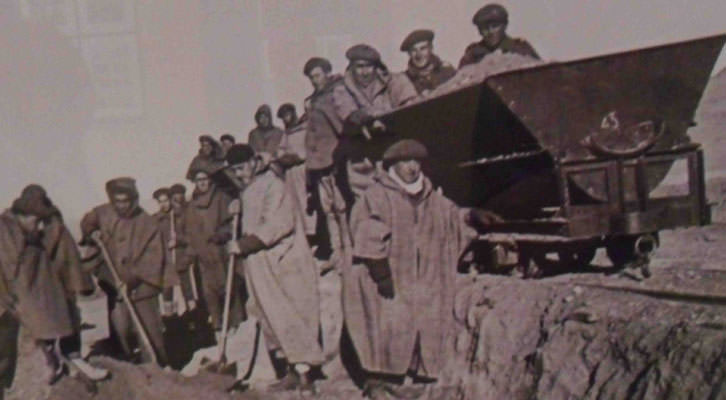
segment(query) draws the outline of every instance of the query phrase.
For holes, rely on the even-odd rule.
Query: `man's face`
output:
[[[168,213],[170,211],[171,207],[171,201],[169,197],[165,195],[160,195],[157,199],[159,206],[160,211],[164,213]]]
[[[200,142],[200,146],[201,152],[203,155],[208,156],[212,155],[213,150],[213,146],[212,145],[209,141],[205,140]]]
[[[40,218],[34,215],[29,215],[17,214],[17,220],[20,226],[22,231],[27,235],[36,233],[40,228]]]
[[[112,195],[112,204],[117,213],[121,216],[125,216],[129,214],[132,204],[131,197],[126,193],[117,193]]]
[[[354,79],[357,84],[362,87],[368,87],[372,83],[375,78],[375,66],[371,63],[367,61],[363,60],[356,60],[353,64],[352,70]]]
[[[195,187],[198,192],[203,194],[208,192],[210,188],[210,179],[207,173],[203,172],[199,172],[194,176],[194,181]]]
[[[252,181],[254,177],[256,171],[257,164],[257,160],[253,158],[249,161],[234,165],[230,167],[235,177],[241,181],[245,185],[249,185]]]
[[[429,65],[431,58],[433,47],[432,43],[429,41],[423,41],[414,44],[410,49],[408,53],[409,53],[410,59],[413,65],[419,68],[423,68]]]
[[[314,67],[310,72],[308,76],[313,86],[315,91],[320,91],[324,88],[328,81],[329,74],[324,71],[322,67]]]
[[[409,160],[404,160],[396,162],[393,166],[395,173],[400,177],[402,181],[408,184],[414,183],[418,179],[421,174],[421,165],[419,161],[414,159]]]
[[[492,21],[483,23],[479,28],[479,31],[483,41],[487,47],[494,48],[498,47],[501,42],[504,38],[507,25],[507,23],[499,21]]]
[[[171,204],[175,211],[179,211],[180,210],[184,207],[185,203],[185,198],[184,194],[180,193],[174,193],[176,194],[172,194],[171,200]]]
[[[221,141],[221,145],[224,151],[226,152],[230,147],[234,145],[234,142],[226,139]]]
[[[271,123],[270,119],[266,113],[260,113],[257,118],[258,124],[260,127],[265,128],[269,128]]]
[[[284,124],[286,128],[292,126],[296,121],[297,117],[295,112],[293,111],[287,111],[282,114],[282,119]]]

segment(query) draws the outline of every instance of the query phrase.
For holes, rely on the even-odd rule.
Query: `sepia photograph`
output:
[[[726,201],[726,3],[721,0],[482,1],[341,0],[0,0],[0,396],[0,400],[165,400],[230,399],[473,400],[726,399]]]

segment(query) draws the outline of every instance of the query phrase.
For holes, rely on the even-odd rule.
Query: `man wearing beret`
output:
[[[427,157],[427,150],[419,141],[404,139],[393,144],[383,155],[383,169],[378,171],[372,184],[353,207],[351,215],[354,263],[343,277],[343,304],[346,324],[362,366],[369,375],[364,392],[371,398],[387,398],[385,393],[396,393],[399,389],[390,384],[401,381],[407,373],[419,382],[434,382],[450,352],[445,344],[452,322],[456,270],[459,258],[475,234],[460,208],[434,188],[432,183],[422,172],[422,164]]]
[[[323,364],[324,358],[318,340],[320,316],[316,266],[301,223],[294,197],[281,179],[263,163],[250,146],[239,144],[231,148],[227,156],[228,167],[243,184],[244,189],[240,195],[241,209],[241,238],[227,243],[227,251],[240,259],[238,273],[243,274],[250,294],[256,307],[253,311],[260,322],[269,350],[274,357],[287,363],[287,373],[281,381],[273,385],[271,390],[278,391],[298,389],[313,390],[309,372],[311,368]]]
[[[408,77],[411,81],[419,94],[426,96],[434,89],[454,76],[456,71],[452,65],[447,62],[442,61],[437,55],[433,53],[433,45],[434,33],[430,30],[415,30],[406,37],[401,44],[400,50],[409,54],[408,68],[405,72]]]
[[[192,195],[192,199],[186,209],[182,236],[188,245],[186,252],[186,265],[195,265],[200,273],[202,293],[207,310],[211,317],[212,325],[218,341],[222,334],[223,312],[225,297],[225,287],[227,272],[227,264],[223,246],[232,235],[225,230],[232,217],[227,210],[232,197],[218,188],[211,179],[213,171],[202,169],[194,171],[194,181],[195,187]],[[237,291],[231,296],[230,326],[234,327],[241,322],[243,315],[242,300]]]
[[[473,23],[477,28],[483,40],[471,44],[466,48],[465,53],[459,62],[459,67],[479,62],[490,54],[498,50],[504,53],[513,53],[530,57],[536,59],[540,58],[534,49],[526,40],[517,38],[511,38],[506,34],[506,30],[508,23],[508,14],[505,8],[498,4],[488,4],[477,11],[472,20]]]
[[[257,110],[254,116],[257,126],[249,133],[248,140],[249,145],[257,152],[263,152],[267,153],[271,156],[275,155],[283,138],[284,132],[279,128],[273,125],[272,114],[271,108],[266,104],[262,104]]]
[[[136,353],[130,339],[135,335],[137,345],[142,346],[142,360],[148,361],[150,357],[133,323],[127,304],[123,304],[119,290],[126,290],[155,351],[159,363],[164,366],[167,361],[166,351],[164,346],[158,297],[163,286],[164,256],[164,246],[157,221],[138,205],[139,197],[134,178],[122,177],[108,181],[105,188],[110,202],[94,208],[82,218],[80,225],[83,236],[81,243],[91,246],[91,250],[96,250],[85,258],[98,276],[99,284],[109,298],[111,325],[116,334],[125,353],[129,358],[134,358]],[[121,281],[120,285],[115,281],[103,255],[96,247],[95,240],[100,240],[106,248]]]
[[[223,151],[219,143],[212,137],[208,135],[203,135],[198,138],[200,146],[199,151],[190,164],[187,171],[186,179],[193,180],[192,172],[200,168],[209,169],[214,169],[222,167],[224,164]]]

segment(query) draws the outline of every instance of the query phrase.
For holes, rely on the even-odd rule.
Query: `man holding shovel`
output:
[[[227,242],[227,252],[238,256],[237,273],[244,276],[253,306],[250,311],[260,322],[269,351],[286,362],[288,372],[282,379],[270,387],[270,391],[299,390],[314,390],[309,373],[311,367],[321,365],[324,360],[318,337],[320,314],[316,267],[302,227],[301,215],[290,192],[283,181],[270,170],[248,145],[238,144],[229,149],[226,159],[229,167],[245,187],[240,196],[241,206],[241,237]]]
[[[107,181],[106,187],[109,203],[96,207],[84,216],[80,224],[83,235],[82,243],[93,247],[97,251],[86,258],[97,274],[100,288],[108,295],[111,325],[128,357],[133,358],[135,352],[131,342],[132,335],[136,337],[136,342],[143,347],[142,361],[156,361],[163,366],[168,362],[164,345],[158,297],[163,283],[164,252],[162,240],[156,221],[138,205],[138,192],[133,178],[122,177]]]

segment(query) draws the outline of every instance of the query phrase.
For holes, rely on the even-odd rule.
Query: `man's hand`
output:
[[[219,245],[223,245],[225,244],[232,239],[232,237],[231,233],[227,232],[216,232],[208,238],[208,243],[213,243]]]
[[[266,248],[267,247],[264,243],[260,238],[253,234],[249,234],[247,235],[243,235],[241,239],[238,242],[241,257],[242,256],[246,256],[257,252]]]
[[[485,230],[489,228],[493,224],[503,223],[504,219],[497,215],[497,214],[487,210],[476,208],[472,208],[468,213],[465,218],[465,222],[472,227],[478,230]]]
[[[392,299],[394,296],[394,288],[391,270],[388,260],[384,258],[385,259],[365,259],[364,262],[371,278],[376,284],[378,293],[383,297],[387,299]]]
[[[238,199],[234,199],[229,203],[228,208],[228,213],[232,215],[239,214],[241,213],[241,201]]]
[[[277,158],[276,162],[285,169],[291,168],[304,162],[302,159],[295,154],[285,154]]]
[[[91,239],[95,242],[99,242],[99,241],[103,242],[104,238],[104,237],[101,231],[99,230],[94,230],[90,235]]]
[[[175,248],[177,247],[177,243],[176,239],[170,239],[167,245],[170,250]]]
[[[227,253],[232,255],[239,256],[241,253],[241,251],[237,241],[231,240],[226,243],[225,248]]]
[[[373,121],[373,117],[366,111],[362,109],[359,109],[352,112],[348,117],[348,121],[352,124],[358,126],[367,125]]]

